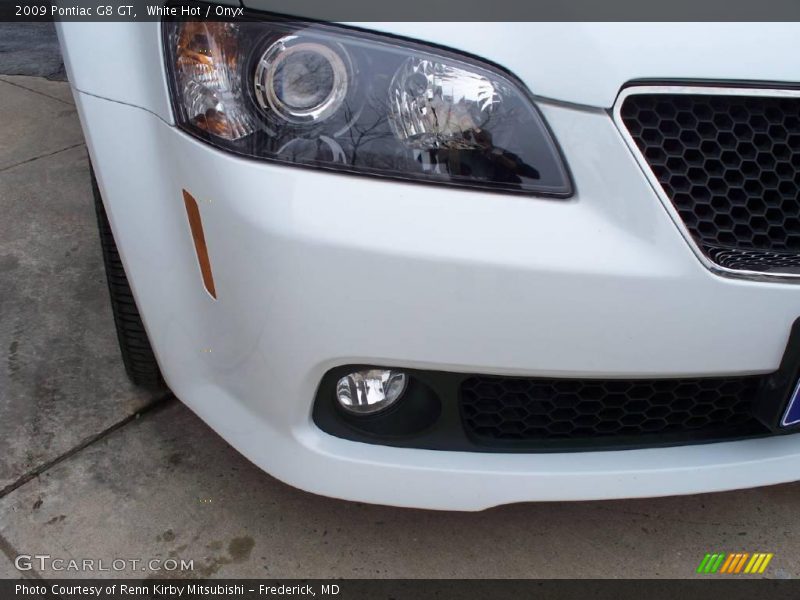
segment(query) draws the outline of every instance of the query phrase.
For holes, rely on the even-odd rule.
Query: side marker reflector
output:
[[[217,298],[204,232],[198,205],[194,197],[185,190],[183,190],[183,197],[197,257],[204,285],[209,294],[215,299]]]

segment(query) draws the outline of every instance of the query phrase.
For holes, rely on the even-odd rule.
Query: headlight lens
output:
[[[350,73],[344,59],[345,51],[317,42],[307,42],[301,37],[289,35],[278,40],[271,45],[258,60],[255,75],[255,97],[262,109],[275,115],[288,123],[309,125],[323,121],[341,109],[347,95]]]
[[[250,21],[231,23],[173,21],[164,24],[174,106],[179,127],[215,145],[246,156],[292,164],[382,176],[565,197],[571,194],[570,181],[556,146],[539,113],[520,84],[496,68],[444,51],[392,38],[329,25],[281,21]]]

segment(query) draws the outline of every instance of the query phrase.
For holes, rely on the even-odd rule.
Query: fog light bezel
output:
[[[324,432],[345,439],[358,440],[374,444],[404,445],[406,440],[426,438],[440,426],[445,408],[445,400],[440,393],[441,387],[430,380],[424,371],[392,365],[350,364],[332,368],[323,375],[317,389],[312,410],[312,421]],[[402,371],[407,377],[406,387],[401,398],[386,409],[372,414],[355,415],[342,409],[336,396],[336,385],[341,378],[352,372],[370,369],[390,369]],[[453,402],[447,402],[452,408]]]

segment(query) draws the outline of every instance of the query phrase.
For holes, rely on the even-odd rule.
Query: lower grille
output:
[[[539,379],[481,376],[474,376],[463,381],[460,387],[460,407],[464,428],[475,443],[486,445],[511,444],[539,445],[558,440],[596,445],[604,440],[619,444],[635,443],[639,437],[643,444],[656,444],[660,441],[719,439],[767,433],[766,428],[754,418],[752,411],[753,402],[764,378],[760,376],[725,378],[642,380],[601,380]]]

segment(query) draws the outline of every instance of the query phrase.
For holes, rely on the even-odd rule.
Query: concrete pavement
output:
[[[4,110],[14,118],[6,118],[3,123],[3,139],[0,143],[0,169],[4,170],[18,164],[75,146],[83,144],[82,136],[72,102],[23,87],[34,78],[22,77],[4,77],[3,92]],[[50,85],[63,87],[64,83],[48,82]],[[37,95],[36,102],[31,100],[32,93]]]
[[[0,579],[15,579],[19,577],[19,573],[14,566],[13,562],[4,555],[0,554]]]
[[[0,346],[6,355],[0,376],[0,491],[145,406],[151,399],[125,381],[114,336],[87,175],[88,160],[72,99],[64,93],[67,83],[32,82],[30,78],[5,77],[0,80],[0,101],[8,111],[0,144],[0,284]],[[54,86],[59,92],[51,94],[46,86]]]
[[[799,525],[796,516],[800,498],[800,484],[702,496],[610,502],[526,504],[469,514],[407,510],[345,502],[314,496],[284,485],[249,464],[176,399],[158,399],[132,387],[123,376],[107,298],[89,188],[88,163],[66,84],[30,78],[4,77],[0,81],[0,104],[9,111],[0,140],[0,351],[4,352],[0,377],[0,576],[75,576],[79,573],[41,570],[19,574],[9,561],[14,555],[44,553],[60,558],[192,560],[194,569],[172,573],[134,570],[98,573],[102,576],[318,577],[691,577],[703,554],[710,551],[774,551],[769,577],[798,577]]]

